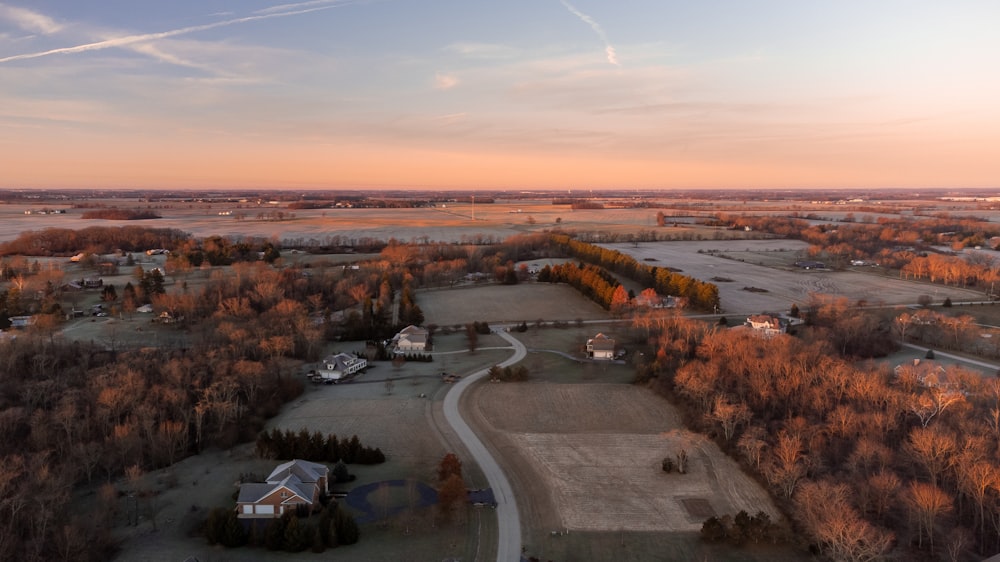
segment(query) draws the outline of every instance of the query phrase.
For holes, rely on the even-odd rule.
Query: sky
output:
[[[0,188],[544,189],[1000,187],[1000,3],[995,0],[756,0],[312,0],[282,3],[259,0],[0,0]]]

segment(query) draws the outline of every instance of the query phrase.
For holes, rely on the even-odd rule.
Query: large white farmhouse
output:
[[[426,350],[428,335],[428,330],[412,325],[403,329],[394,337],[395,347],[396,351],[401,353],[412,352],[422,352]]]
[[[367,366],[367,359],[349,354],[345,353],[338,353],[326,357],[322,362],[317,372],[321,379],[325,381],[338,381],[347,376],[357,373]]]

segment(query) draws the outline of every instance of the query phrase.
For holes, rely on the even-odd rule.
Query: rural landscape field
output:
[[[0,207],[0,339],[7,476],[2,482],[6,545],[31,559],[70,559],[83,548],[96,560],[309,560],[321,555],[337,560],[974,560],[994,551],[1000,483],[996,460],[996,375],[1000,370],[1000,322],[995,291],[1000,212],[984,199],[959,201],[935,194],[850,203],[802,198],[748,202],[720,197],[663,198],[622,193],[571,201],[539,193],[530,197],[322,196],[309,201],[150,193],[130,198],[91,195],[28,200],[10,193]],[[294,495],[284,517],[245,498],[275,467],[296,459],[319,463],[331,477],[315,498]],[[100,218],[105,212],[143,214],[145,218]],[[331,365],[364,360],[357,372]],[[12,516],[30,505],[30,519]]]

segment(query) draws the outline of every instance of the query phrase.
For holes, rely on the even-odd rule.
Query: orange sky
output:
[[[592,1],[542,3],[516,0],[499,7],[393,1],[321,0],[271,5],[255,0],[246,12],[206,14],[198,2],[179,0],[121,14],[109,6],[0,4],[0,188],[489,188],[595,188],[994,187],[1000,182],[1000,75],[993,70],[1000,47],[1000,4],[962,0],[948,5],[927,0],[872,5],[775,0],[761,5],[728,2],[724,11],[703,4],[638,0],[621,6]]]

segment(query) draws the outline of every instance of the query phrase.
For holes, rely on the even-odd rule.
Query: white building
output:
[[[425,351],[429,334],[427,330],[413,325],[410,325],[403,329],[394,337],[395,347],[396,351],[401,353],[412,352],[421,352]]]
[[[338,353],[326,357],[322,362],[320,368],[316,371],[320,378],[326,381],[338,381],[346,377],[354,374],[364,369],[367,365],[367,359],[349,354],[345,353]]]

